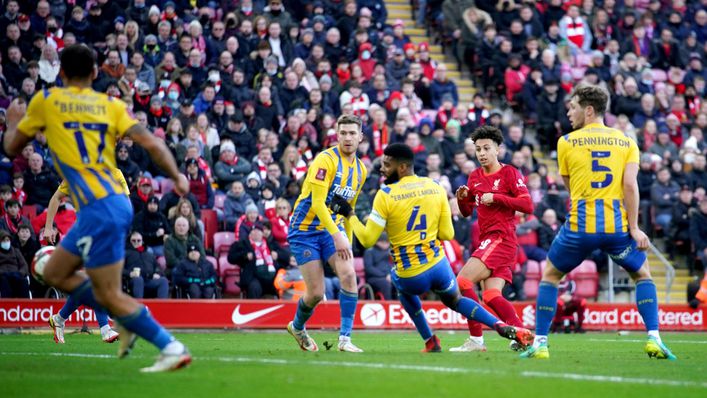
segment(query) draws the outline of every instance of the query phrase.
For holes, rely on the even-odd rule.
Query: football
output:
[[[31,265],[31,271],[32,275],[36,280],[42,284],[45,284],[44,277],[44,269],[51,255],[56,248],[53,246],[45,246],[36,252]]]

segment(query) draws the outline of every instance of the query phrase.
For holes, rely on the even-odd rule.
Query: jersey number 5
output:
[[[106,145],[105,138],[108,128],[108,124],[100,123],[89,123],[69,122],[65,122],[63,127],[70,130],[74,130],[74,135],[82,162],[82,163],[87,164],[91,163],[90,157],[86,145],[84,134],[87,131],[94,131],[99,133],[100,137],[100,141],[97,150],[97,156],[96,163],[103,163],[103,151]]]
[[[610,158],[611,152],[609,151],[591,151],[592,159],[592,171],[600,173],[606,173],[603,181],[595,182],[591,182],[591,187],[594,188],[600,189],[608,187],[613,181],[613,175],[610,168],[606,166],[601,165],[599,159]]]
[[[407,231],[420,231],[420,239],[426,239],[426,232],[427,228],[426,215],[424,214],[418,215],[420,210],[420,206],[414,206],[409,220],[407,226]],[[419,215],[419,221],[417,221]]]

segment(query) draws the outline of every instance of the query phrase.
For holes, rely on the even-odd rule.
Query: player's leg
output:
[[[116,341],[119,337],[119,333],[112,329],[109,323],[109,319],[108,314],[104,311],[100,309],[94,309],[95,315],[100,328],[101,337],[104,342],[108,343],[112,343]]]
[[[391,274],[391,281],[395,286],[399,293],[399,300],[410,317],[418,332],[425,342],[425,348],[422,352],[441,352],[440,340],[434,335],[427,321],[424,313],[422,309],[422,304],[418,295],[428,291],[430,288],[430,281],[428,273],[432,270],[428,270],[423,273],[414,277],[408,278],[401,278],[393,271]]]
[[[513,326],[522,327],[523,325],[511,303],[509,302],[503,297],[502,292],[506,282],[503,278],[494,276],[489,278],[484,281],[484,290],[482,294],[484,303],[490,307],[499,317],[504,322]],[[510,268],[505,268],[508,272],[507,278],[512,279]]]
[[[645,252],[638,250],[635,242],[628,234],[611,240],[605,249],[615,262],[628,271],[636,286],[636,301],[639,312],[644,322],[648,335],[648,340],[645,346],[645,350],[649,357],[664,359],[676,360],[677,358],[663,343],[659,333],[658,301],[656,288],[651,276],[647,259]]]
[[[448,261],[445,257],[442,261],[433,267],[430,271],[434,271],[431,282],[432,289],[439,295],[442,302],[450,308],[463,315],[468,319],[472,319],[496,330],[498,334],[505,338],[517,341],[523,345],[528,345],[533,338],[533,333],[526,329],[507,325],[499,320],[481,306],[478,302],[462,296],[460,292],[455,278]]]
[[[339,300],[341,315],[341,321],[339,341],[339,350],[349,352],[362,352],[362,350],[351,343],[351,334],[358,298],[356,276],[353,263],[353,257],[345,260],[340,258],[335,254],[331,254],[328,261],[337,275],[340,281],[341,287],[339,294]],[[334,246],[333,241],[329,247],[333,252]]]
[[[294,319],[287,326],[288,331],[295,339],[302,350],[309,351],[318,351],[318,347],[315,341],[308,335],[305,325],[307,321],[313,313],[315,307],[324,298],[324,272],[321,261],[319,259],[300,264],[300,269],[306,287],[305,294],[299,299]],[[297,258],[297,252],[293,247],[293,252]]]
[[[491,271],[487,269],[481,260],[476,257],[471,257],[460,271],[457,277],[457,281],[462,295],[479,303],[480,301],[475,289],[476,283],[485,279],[491,275]],[[470,336],[461,346],[451,348],[450,351],[457,352],[484,351],[486,350],[483,337],[482,324],[472,319],[467,319],[467,323]]]

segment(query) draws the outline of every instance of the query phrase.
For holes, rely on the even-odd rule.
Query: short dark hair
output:
[[[362,126],[362,120],[358,117],[354,115],[347,115],[345,114],[340,116],[337,120],[336,124],[336,128],[338,131],[339,126],[343,124],[356,124],[360,130]]]
[[[31,232],[33,231],[32,226],[26,223],[21,223],[18,227],[18,231],[24,229],[26,229],[30,231]]]
[[[394,143],[387,146],[384,151],[384,155],[388,156],[401,163],[406,163],[413,166],[414,160],[414,153],[412,149],[407,145],[402,143]]]
[[[60,56],[61,68],[68,79],[77,78],[87,78],[92,76],[96,60],[93,52],[90,48],[83,44],[77,44],[65,47]]]
[[[479,139],[490,139],[498,145],[500,146],[503,142],[503,135],[500,129],[496,127],[488,125],[485,125],[474,130],[470,137],[475,144]]]
[[[577,97],[579,105],[582,107],[592,106],[592,107],[597,115],[602,115],[606,112],[609,100],[608,92],[602,88],[596,85],[582,84],[575,88],[570,98]]]

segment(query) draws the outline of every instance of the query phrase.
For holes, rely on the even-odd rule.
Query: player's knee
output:
[[[444,305],[452,309],[456,308],[457,304],[461,298],[461,295],[458,292],[454,293],[440,294],[440,298]]]
[[[308,305],[312,306],[316,305],[324,299],[324,294],[322,293],[316,293],[308,295],[307,300],[306,299]]]
[[[98,289],[94,288],[94,295],[98,303],[109,310],[114,307],[115,303],[118,303],[123,293],[119,290],[113,289]]]
[[[474,284],[472,281],[465,277],[461,275],[461,272],[457,277],[457,282],[461,291],[469,290],[470,289],[474,289]]]
[[[548,260],[543,272],[542,281],[552,283],[556,285],[558,284],[564,275],[564,273],[558,269]]]

